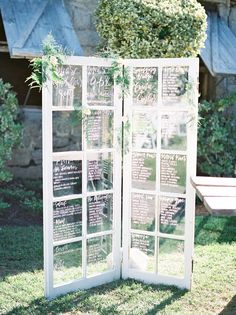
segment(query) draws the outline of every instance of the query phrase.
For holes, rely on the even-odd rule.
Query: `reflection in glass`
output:
[[[133,105],[135,106],[139,106],[143,105],[148,106],[153,106],[157,103],[158,97],[158,68],[152,67],[138,67],[133,69],[133,75],[134,81],[133,86]]]
[[[133,153],[132,158],[132,187],[134,188],[146,190],[155,190],[156,182],[156,156],[155,154],[145,153]]]
[[[82,193],[82,161],[74,160],[61,160],[59,161],[54,161],[53,164],[53,193],[55,197],[65,196],[67,195],[78,194]]]
[[[158,269],[158,273],[162,275],[174,276],[179,277],[184,277],[184,241],[170,239],[160,238],[159,243],[159,252]]]
[[[113,104],[113,95],[114,93],[113,88],[113,84],[108,74],[108,69],[110,68],[98,66],[88,66],[87,71],[87,104],[93,106],[91,105],[96,106],[100,105],[105,106],[112,106]]]
[[[113,195],[111,194],[107,194],[109,195],[105,195],[91,196],[87,198],[87,229],[88,233],[92,233],[104,231],[113,229],[112,228],[113,222]]]
[[[133,117],[133,134],[132,138],[133,148],[136,149],[144,148],[145,149],[152,149],[156,148],[157,137],[156,132],[157,119],[155,114],[151,113],[148,113],[134,112]]]
[[[92,110],[90,115],[87,116],[86,121],[86,135],[87,145],[88,149],[105,148],[111,148],[113,144],[113,111],[104,111]]]
[[[184,96],[187,90],[188,82],[188,67],[170,66],[172,67],[165,67],[163,68],[162,77],[162,91],[163,105],[172,105],[177,104],[184,101]]]
[[[155,238],[152,236],[137,234],[132,233],[131,238],[131,246],[129,256],[129,268],[136,269],[142,271],[154,272],[155,270]]]
[[[53,207],[53,237],[54,241],[64,240],[77,237],[82,236],[82,199],[77,199],[73,200],[63,201],[54,202]]]
[[[185,193],[186,189],[186,155],[172,154],[161,154],[161,191],[165,192],[180,193]]]
[[[61,84],[53,85],[53,106],[62,107],[73,107],[78,108],[82,103],[82,67],[80,66],[64,65],[59,68],[59,73],[62,78],[63,78],[63,82]]]
[[[131,208],[132,213],[131,218],[131,226],[133,229],[137,229],[149,231],[154,231],[155,229],[155,196],[146,194],[133,193],[132,195],[131,204],[132,210]]]
[[[113,165],[112,154],[110,153],[88,153],[88,159],[87,168],[88,172],[87,175],[88,179],[88,183],[87,187],[88,191],[94,191],[107,190],[112,189],[113,185]]]
[[[184,235],[185,223],[185,199],[183,198],[164,197],[160,197],[160,232],[165,233],[177,235]]]
[[[113,269],[113,264],[112,243],[112,236],[110,235],[104,235],[104,236],[92,238],[87,240],[87,275],[89,276],[93,276],[107,271]]]
[[[82,151],[82,125],[81,114],[80,116],[76,110],[71,112],[67,111],[59,111],[57,112],[53,112],[53,152],[77,151]]]
[[[186,150],[187,148],[187,113],[185,112],[177,112],[173,113],[169,112],[164,114],[161,117],[161,145],[162,149],[173,150]]]
[[[78,279],[82,277],[82,241],[81,241],[73,243],[57,246],[54,247],[54,285],[62,284],[66,282],[72,281],[76,279]]]

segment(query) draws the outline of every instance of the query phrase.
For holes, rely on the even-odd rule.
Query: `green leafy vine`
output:
[[[123,122],[123,149],[122,147],[123,151],[123,155],[124,153],[125,155],[129,153],[130,137],[131,127],[130,120],[129,122],[128,118],[125,118]]]
[[[114,83],[120,87],[121,91],[121,96],[119,97],[123,97],[129,94],[130,82],[130,75],[128,67],[123,66],[119,61],[115,60],[112,63],[111,68],[110,66],[107,70],[107,75],[109,79],[110,83],[110,84],[114,84]]]
[[[55,40],[53,36],[50,33],[43,42],[43,57],[36,57],[31,60],[30,65],[32,68],[32,74],[25,81],[30,81],[29,86],[32,88],[38,88],[41,90],[43,85],[47,80],[51,80],[55,84],[59,84],[63,82],[63,78],[59,71],[59,67],[63,65],[65,60],[65,56],[68,54]]]
[[[180,91],[178,96],[183,96],[189,106],[188,117],[187,125],[188,124],[193,124],[197,119],[197,124],[199,127],[201,118],[196,116],[196,105],[194,100],[196,95],[195,89],[194,87],[195,83],[189,80],[189,78],[184,75],[180,75],[179,78],[180,87]]]
[[[117,141],[120,148],[122,148],[123,154],[125,155],[129,153],[130,138],[131,126],[130,122],[128,118],[128,116],[123,116],[122,119],[122,125],[117,131]]]
[[[74,111],[71,112],[71,122],[73,126],[77,126],[79,121],[80,122],[81,122],[86,138],[87,142],[89,142],[89,135],[92,124],[92,122],[91,118],[89,120],[89,116],[91,117],[91,111],[89,108],[81,107],[82,106],[78,107],[74,106]]]
[[[130,91],[130,75],[129,68],[124,66],[123,65],[119,60],[114,60],[112,63],[111,67],[108,68],[106,73],[109,79],[110,83],[110,84],[114,85],[115,84],[120,87],[121,93],[120,98],[123,98],[125,96],[129,95]],[[129,139],[130,137],[131,125],[127,117],[123,117],[122,121],[122,125],[117,132],[117,141],[119,145],[119,147],[123,149],[123,154],[128,154],[129,150]]]

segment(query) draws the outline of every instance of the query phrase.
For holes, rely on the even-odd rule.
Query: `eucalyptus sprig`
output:
[[[72,126],[76,127],[79,124],[83,127],[87,142],[89,142],[89,135],[92,129],[93,122],[93,118],[91,110],[87,107],[82,107],[81,103],[80,105],[74,105],[74,109],[71,113],[71,120]]]
[[[127,67],[123,67],[123,65],[116,60],[115,59],[112,63],[111,68],[110,66],[107,70],[107,74],[111,85],[112,84],[117,84],[121,89],[121,97],[125,97],[124,96],[129,94],[130,80],[130,75],[129,70]]]
[[[32,68],[32,74],[25,81],[30,81],[29,86],[32,88],[38,88],[41,90],[43,85],[47,80],[51,80],[55,84],[63,83],[63,79],[59,71],[59,67],[63,65],[67,52],[59,45],[50,33],[43,42],[43,57],[36,57],[31,60],[30,65]]]
[[[128,154],[129,153],[130,141],[131,125],[128,116],[123,116],[122,119],[122,124],[120,128],[118,129],[117,130],[117,141],[120,149],[122,149],[124,155]]]

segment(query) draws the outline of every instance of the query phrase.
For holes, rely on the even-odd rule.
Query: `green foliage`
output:
[[[18,144],[21,138],[21,133],[22,129],[20,124],[17,120],[18,110],[18,102],[15,93],[11,89],[11,85],[8,83],[4,83],[2,79],[0,79],[0,184],[4,182],[10,181],[12,177],[11,173],[6,169],[6,162],[11,159],[12,154],[12,150],[15,145]]]
[[[0,201],[0,215],[2,211],[3,212],[11,206],[6,202],[4,202],[1,198]]]
[[[115,54],[119,56],[128,58],[183,57],[192,57],[197,55],[201,47],[203,47],[206,36],[206,16],[204,8],[195,0],[125,0],[100,0],[96,12],[96,22],[97,30],[101,38],[101,50],[105,51],[109,54]]]
[[[236,120],[233,111],[233,105],[236,101],[236,94],[235,94],[214,102],[209,102],[205,101],[199,105],[199,116],[201,117],[200,124],[198,131],[198,171],[204,174],[212,176],[235,176],[236,158]]]
[[[129,70],[127,67],[123,67],[118,61],[114,60],[112,63],[112,66],[108,68],[107,73],[108,76],[111,84],[113,85],[115,83],[119,86],[120,86],[122,93],[121,97],[123,97],[129,93],[130,81],[130,77]]]
[[[32,216],[38,215],[42,215],[43,208],[42,195],[42,187],[41,182],[37,181],[28,180],[20,182],[12,182],[7,185],[2,185],[0,188],[0,194],[2,198],[2,202],[0,202],[0,216],[7,217],[9,213],[8,208],[10,208],[12,212],[16,211],[22,214],[27,212],[27,216],[31,215]]]
[[[42,214],[43,208],[43,204],[42,200],[37,197],[33,196],[30,197],[32,198],[27,198],[21,201],[21,204],[22,206],[25,210],[34,214]]]
[[[63,64],[66,53],[61,46],[57,44],[57,43],[50,33],[43,42],[43,58],[39,57],[32,59],[30,63],[32,68],[32,73],[30,77],[28,77],[26,81],[30,81],[29,87],[34,88],[42,88],[43,84],[49,79],[53,81],[53,83],[57,84],[62,82],[63,80],[59,72],[59,67]]]
[[[223,217],[203,216],[196,216],[195,229],[195,245],[207,245],[221,243],[235,243],[236,237],[236,217]]]
[[[128,121],[128,117],[125,117],[125,118],[122,125],[123,133],[123,152],[125,155],[129,153],[129,149],[130,143],[129,144],[130,137],[131,125],[129,119]],[[121,141],[119,139],[120,139],[118,135],[118,141],[120,141],[121,144]]]

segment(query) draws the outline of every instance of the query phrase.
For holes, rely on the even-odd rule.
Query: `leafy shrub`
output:
[[[195,0],[112,0],[100,0],[96,12],[96,23],[97,29],[102,41],[101,45],[104,50],[122,57],[133,58],[175,57],[185,57],[196,56],[203,45],[206,37],[206,16],[204,8]]]
[[[2,212],[3,214],[6,210],[6,209],[10,208],[10,205],[6,202],[4,202],[0,197],[0,216]]]
[[[33,180],[35,181],[29,180],[22,181],[17,181],[11,182],[6,185],[2,185],[0,188],[0,195],[2,199],[0,202],[0,217],[2,216],[6,217],[9,213],[8,208],[10,208],[10,211],[17,209],[16,213],[27,214],[27,217],[42,216],[43,205],[42,198],[42,185],[41,181]]]
[[[204,175],[219,176],[234,176],[236,164],[236,119],[233,110],[233,105],[236,101],[236,94],[213,102],[205,101],[199,105],[199,116],[203,117],[200,121],[200,125],[198,131],[198,172]]]
[[[43,208],[43,203],[42,199],[38,199],[40,198],[33,196],[29,199],[27,198],[23,200],[22,200],[21,204],[24,209],[32,214],[42,214]]]
[[[15,93],[11,89],[11,85],[8,83],[4,83],[2,79],[0,79],[0,183],[9,181],[12,177],[11,173],[6,169],[6,162],[11,159],[13,147],[18,143],[21,137],[21,126],[19,122],[17,122],[18,106],[18,102]]]

